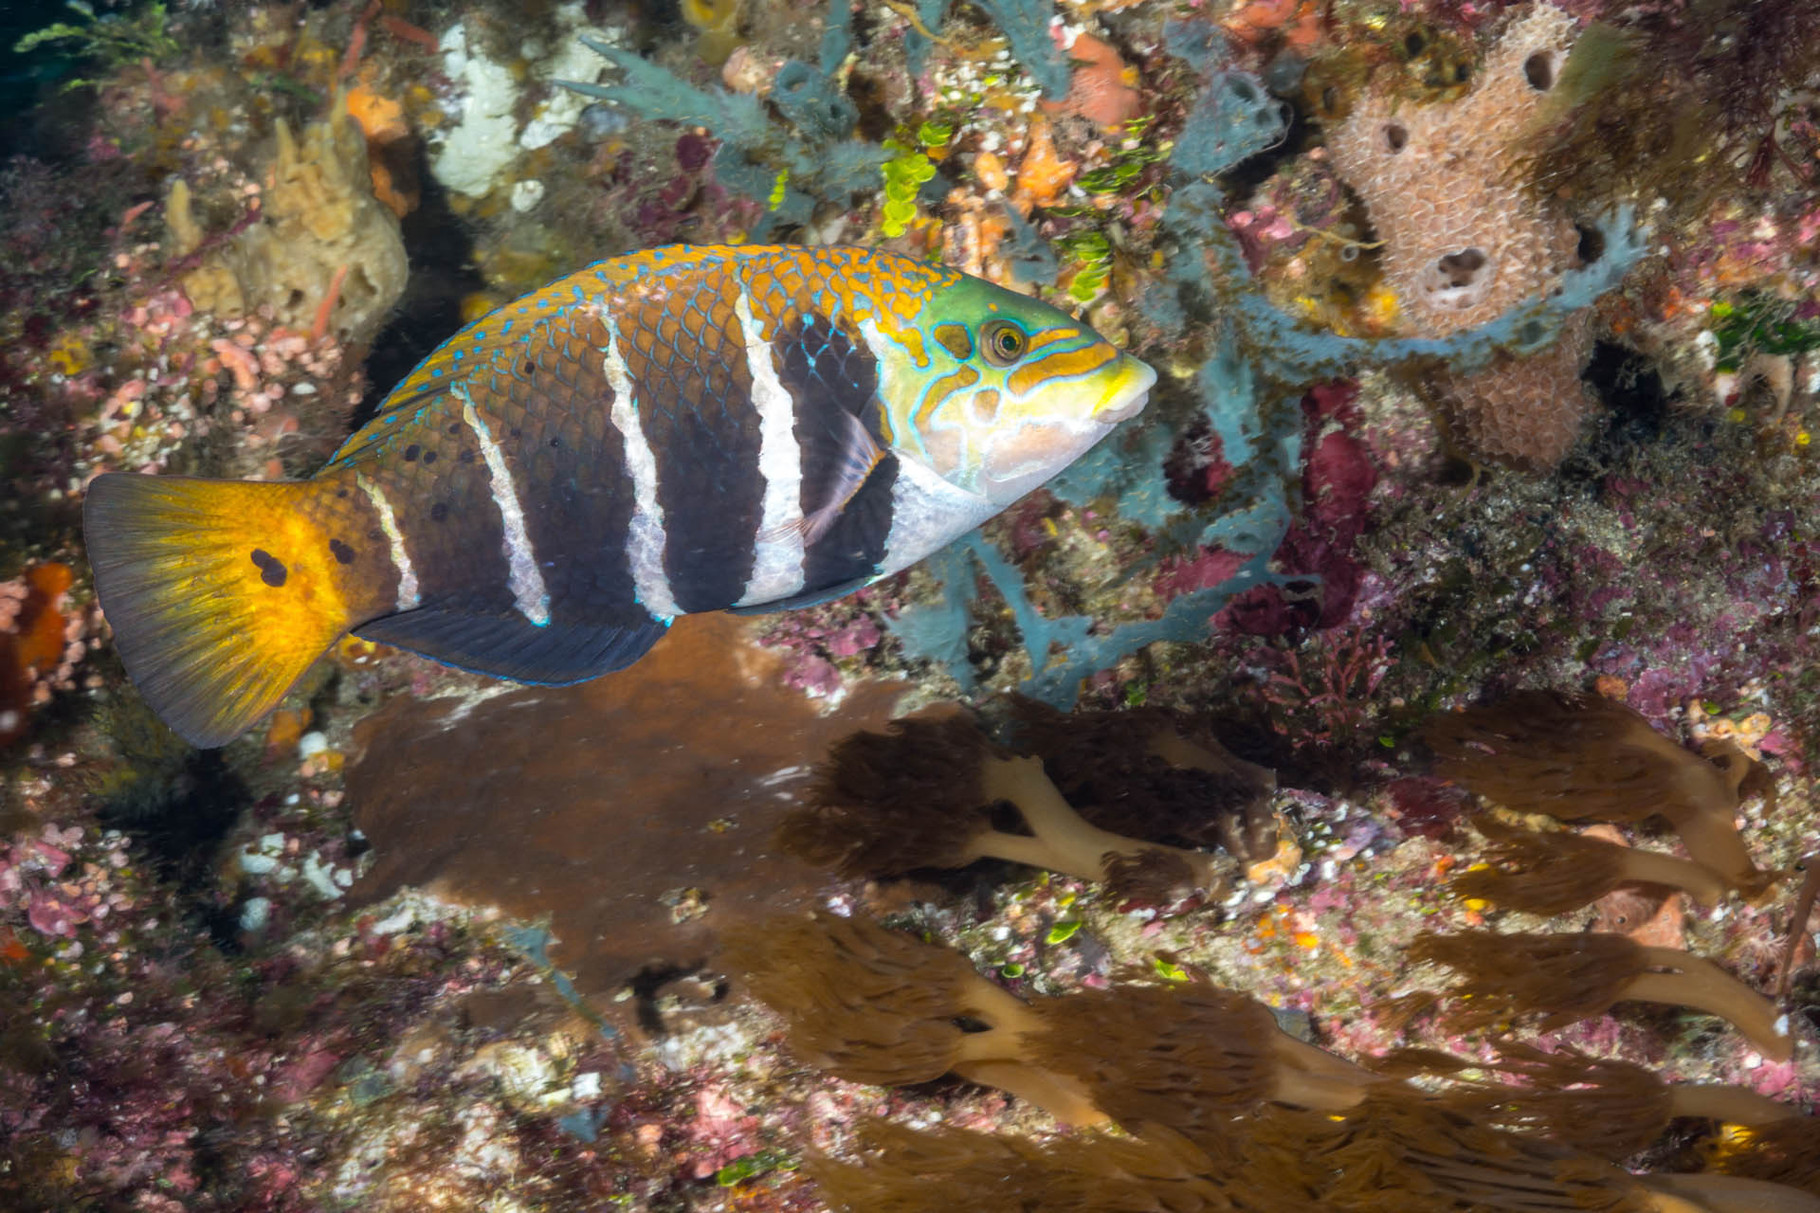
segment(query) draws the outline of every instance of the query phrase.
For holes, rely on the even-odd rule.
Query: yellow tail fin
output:
[[[100,475],[88,487],[84,510],[85,537],[97,592],[128,673],[154,710],[174,729],[198,747],[222,746],[273,708],[301,675],[350,626],[349,610],[320,525],[310,515],[321,486],[312,482],[262,483],[115,474]]]

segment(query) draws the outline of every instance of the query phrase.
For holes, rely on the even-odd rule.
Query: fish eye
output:
[[[996,366],[1009,366],[1020,358],[1027,348],[1028,340],[1024,332],[1013,323],[1003,320],[993,320],[982,327],[980,337],[981,348],[988,362]]]

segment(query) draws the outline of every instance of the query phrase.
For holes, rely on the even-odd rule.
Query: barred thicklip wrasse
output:
[[[129,675],[164,720],[198,746],[221,746],[265,715],[316,658],[347,632],[500,678],[555,685],[589,679],[633,663],[685,612],[778,610],[832,599],[921,560],[1054,475],[1145,404],[1155,373],[1061,311],[943,267],[869,249],[675,245],[599,262],[508,305],[454,334],[389,394],[378,413],[310,480],[267,484],[108,473],[92,481],[85,502],[85,535],[98,593]]]

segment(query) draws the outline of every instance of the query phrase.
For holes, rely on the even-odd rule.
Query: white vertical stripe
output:
[[[392,561],[399,577],[395,609],[399,611],[413,610],[421,604],[417,578],[392,506],[378,485],[370,480],[362,473],[356,472],[356,485],[369,499],[378,515],[381,528],[388,541]]]
[[[550,623],[550,597],[538,566],[534,548],[527,532],[521,503],[501,448],[491,437],[489,428],[474,406],[466,383],[456,383],[453,391],[463,401],[462,418],[476,438],[489,473],[489,488],[502,520],[503,550],[508,566],[508,584],[513,593],[517,609],[535,626],[542,627]]]
[[[653,615],[665,621],[681,613],[674,600],[663,563],[666,536],[662,508],[656,498],[657,469],[655,457],[639,422],[637,401],[626,364],[620,352],[616,321],[603,307],[599,314],[608,345],[602,352],[604,372],[613,392],[610,416],[623,441],[626,467],[633,484],[634,504],[627,541],[627,555],[638,602]]]
[[[754,543],[754,568],[737,605],[750,605],[779,600],[799,591],[803,586],[804,540],[801,528],[801,450],[794,433],[795,403],[776,373],[771,346],[752,311],[750,298],[742,283],[734,306],[741,328],[754,405],[760,420],[760,447],[758,469],[764,480],[762,517]]]

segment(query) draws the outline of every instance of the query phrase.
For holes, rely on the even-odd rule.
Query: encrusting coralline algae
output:
[[[1037,1209],[1370,1207],[1390,1187],[1402,1207],[1806,1208],[1815,1196],[1816,967],[1797,861],[1820,850],[1807,775],[1820,725],[1813,418],[1820,331],[1820,126],[1814,8],[1797,0],[1573,0],[1558,5],[1409,0],[685,3],[679,7],[363,0],[281,7],[215,2],[22,12],[0,183],[0,1110],[0,1205],[9,1209],[788,1210],[982,1207],[1012,1189]],[[1071,312],[1160,373],[1148,406],[1086,459],[941,555],[842,599],[756,620],[686,619],[625,682],[666,708],[620,703],[613,682],[512,689],[355,638],[338,644],[245,740],[200,753],[162,726],[124,680],[79,536],[84,491],[99,472],[306,478],[423,356],[467,322],[592,262],[661,244],[865,245],[954,266]],[[967,763],[893,785],[889,721],[935,703],[972,731]],[[802,864],[780,844],[815,811],[845,829],[839,874]],[[903,954],[832,990],[813,976],[828,937]],[[922,837],[904,802],[932,787],[966,842]],[[1018,808],[973,777],[1015,770]],[[842,1015],[804,1047],[821,996]]]

